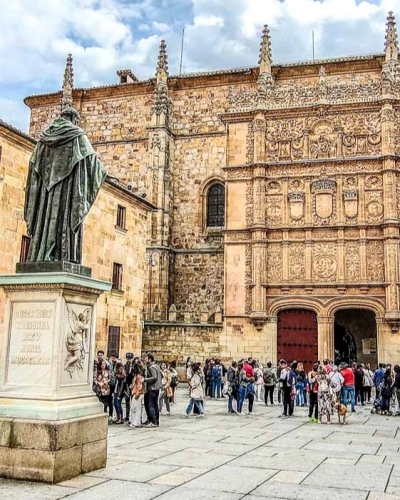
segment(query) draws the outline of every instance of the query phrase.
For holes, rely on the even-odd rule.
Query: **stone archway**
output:
[[[378,351],[377,328],[376,316],[374,312],[368,309],[354,308],[336,310],[335,316],[334,331],[334,341],[335,361],[344,361],[348,363],[356,362],[359,363],[370,363],[372,367],[376,367],[378,362]]]

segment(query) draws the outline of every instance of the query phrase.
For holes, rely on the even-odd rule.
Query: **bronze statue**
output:
[[[82,242],[83,222],[95,200],[107,173],[97,156],[85,132],[76,124],[79,119],[79,113],[70,105],[63,109],[60,118],[54,120],[51,124],[41,135],[31,158],[27,182],[24,212],[24,217],[27,224],[28,234],[31,238],[27,262],[51,261],[63,261],[82,264]]]

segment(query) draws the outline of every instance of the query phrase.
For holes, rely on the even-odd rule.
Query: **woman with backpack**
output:
[[[268,398],[269,396],[271,406],[274,406],[274,390],[278,380],[277,376],[271,362],[269,361],[266,366],[263,372],[264,396],[265,405],[268,406]]]
[[[327,373],[326,369],[321,365],[318,369],[318,374],[316,377],[316,381],[318,384],[318,423],[321,424],[323,415],[326,415],[327,420],[327,424],[330,424],[330,418],[333,413],[333,402],[334,396],[333,389],[335,385],[334,383]]]
[[[214,398],[221,398],[221,393],[223,374],[223,369],[218,358],[217,360],[216,358],[215,363],[212,367],[211,374],[212,378],[211,383],[211,397]]]
[[[247,390],[249,383],[254,382],[254,377],[248,378],[246,372],[244,368],[243,362],[239,362],[237,366],[238,374],[238,379],[239,391],[237,407],[237,412],[240,416],[242,414],[242,410],[243,404],[247,394]],[[253,398],[254,400],[254,395]]]

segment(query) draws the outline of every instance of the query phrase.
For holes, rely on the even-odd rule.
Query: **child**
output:
[[[251,378],[249,383],[247,387],[247,394],[246,396],[248,400],[249,412],[250,416],[251,415],[253,411],[253,407],[256,389],[254,381],[254,378]]]

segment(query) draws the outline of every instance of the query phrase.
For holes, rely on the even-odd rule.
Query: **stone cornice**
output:
[[[147,211],[153,211],[157,209],[155,205],[143,198],[134,193],[128,189],[125,185],[110,177],[106,177],[105,181],[103,186],[106,190],[115,191],[119,197],[123,196],[126,200],[139,206],[143,209]]]
[[[0,119],[0,134],[7,139],[20,146],[24,147],[30,151],[33,151],[36,143],[36,140],[27,134]]]

